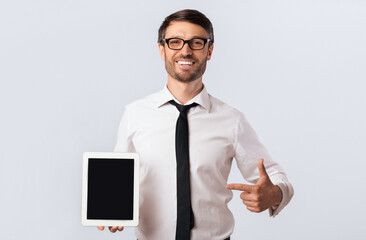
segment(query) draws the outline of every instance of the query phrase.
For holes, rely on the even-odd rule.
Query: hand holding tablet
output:
[[[119,231],[121,231],[125,228],[122,226],[109,226],[109,228],[110,232],[114,233],[118,230]],[[98,229],[102,231],[103,231],[105,227],[103,226],[98,226]]]
[[[82,224],[85,226],[98,226],[98,229],[103,230],[105,226],[138,226],[139,211],[139,158],[137,153],[92,152],[88,152],[83,154],[83,174],[82,197]],[[110,232],[122,231],[124,227],[110,227]]]

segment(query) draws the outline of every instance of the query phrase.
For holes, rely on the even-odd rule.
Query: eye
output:
[[[170,39],[169,42],[169,44],[176,45],[180,45],[182,42],[182,40],[178,39]]]
[[[204,43],[205,42],[201,39],[192,39],[191,42],[192,45],[196,47],[199,47],[203,45]]]

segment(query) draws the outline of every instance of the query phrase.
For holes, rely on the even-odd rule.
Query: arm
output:
[[[252,201],[251,203],[256,205],[256,207],[246,205],[248,209],[258,212],[269,209],[270,216],[276,216],[289,202],[294,194],[292,186],[288,180],[286,175],[280,166],[280,165],[273,161],[265,148],[259,140],[255,132],[242,114],[240,114],[237,120],[234,139],[234,155],[239,169],[244,179],[253,184],[252,186],[243,184],[239,189],[231,185],[227,187],[244,191],[241,195],[244,204]],[[259,198],[261,202],[253,202],[253,199],[257,199]],[[262,160],[258,162],[259,159],[265,159],[264,163]]]
[[[128,117],[129,115],[127,109],[126,109],[123,115],[119,126],[118,133],[117,141],[116,145],[114,149],[114,152],[135,152],[135,150],[132,143],[129,131],[129,122]],[[121,231],[125,228],[122,226],[110,226],[108,227],[110,232],[114,233],[118,231]],[[105,227],[103,226],[98,226],[99,230],[103,231]]]

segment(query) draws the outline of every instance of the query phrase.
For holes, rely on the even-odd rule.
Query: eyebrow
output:
[[[208,39],[209,37],[196,36],[193,36],[189,39],[197,38],[207,39],[206,38]],[[181,36],[177,35],[179,36],[165,37],[168,38],[179,38],[184,39],[183,36]]]

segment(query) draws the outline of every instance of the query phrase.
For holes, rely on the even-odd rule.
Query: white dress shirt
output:
[[[227,205],[233,195],[231,190],[226,189],[227,182],[234,157],[241,173],[248,182],[255,184],[259,178],[257,166],[259,159],[263,158],[266,170],[272,182],[281,188],[283,195],[282,202],[275,210],[270,209],[270,216],[276,216],[290,200],[293,194],[293,189],[284,172],[278,164],[272,161],[264,146],[260,143],[255,133],[241,112],[238,111],[208,94],[205,88],[185,105],[195,102],[200,104],[188,111],[190,162],[191,198],[195,226],[191,231],[191,240],[223,240],[232,234],[234,226],[234,218]],[[136,152],[140,154],[140,222],[135,232],[136,236],[139,240],[171,240],[175,239],[177,212],[175,133],[176,122],[179,115],[178,109],[168,102],[173,99],[179,103],[165,86],[163,90],[127,105],[118,132],[118,140],[115,148],[115,152]]]

